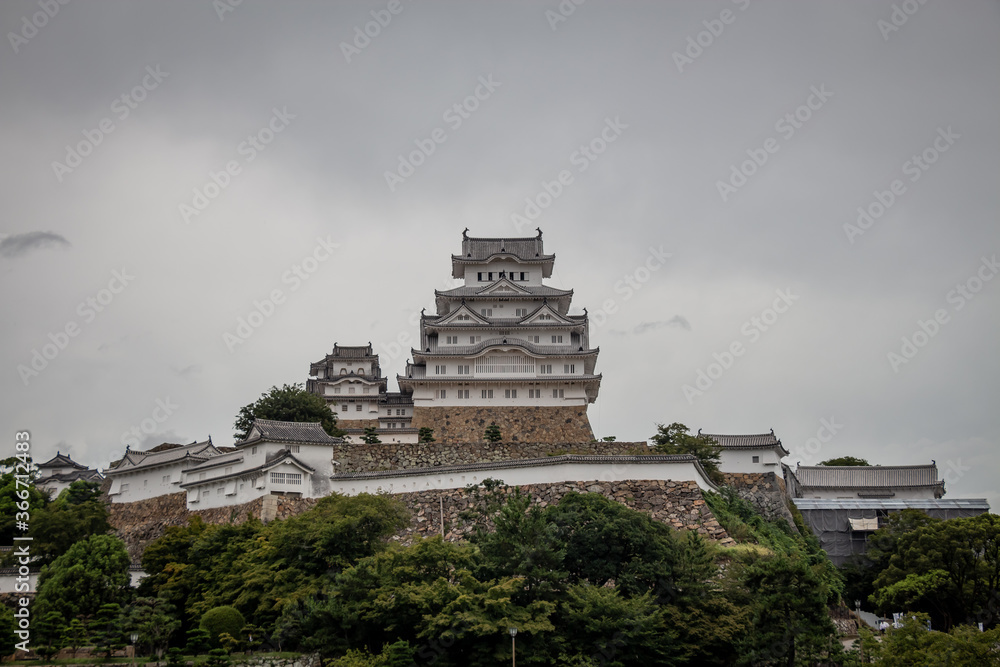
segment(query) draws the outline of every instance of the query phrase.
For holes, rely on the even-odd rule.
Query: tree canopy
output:
[[[871,464],[865,459],[849,456],[840,457],[828,459],[819,463],[818,465],[829,466],[871,466]]]
[[[273,386],[256,401],[241,408],[234,423],[236,441],[246,439],[255,418],[294,422],[319,422],[327,433],[332,436],[341,436],[344,432],[337,428],[337,417],[322,397],[305,390],[303,384],[284,384],[281,388]]]
[[[713,481],[719,484],[722,480],[722,476],[719,470],[721,449],[713,439],[704,435],[690,435],[688,427],[683,424],[675,422],[669,425],[657,424],[657,431],[651,438],[656,452],[669,455],[684,454],[694,455]]]

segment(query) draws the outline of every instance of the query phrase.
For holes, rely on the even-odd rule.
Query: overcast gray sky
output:
[[[272,385],[306,380],[309,364],[340,344],[375,344],[392,389],[408,355],[391,344],[417,335],[414,313],[433,306],[433,289],[451,286],[449,255],[459,251],[462,229],[476,236],[530,235],[541,225],[547,250],[557,255],[553,286],[575,289],[574,308],[588,307],[604,384],[589,414],[597,435],[644,440],[664,421],[726,434],[775,431],[798,462],[852,454],[883,464],[938,463],[952,497],[985,497],[1000,506],[998,379],[1000,156],[1000,4],[993,2],[594,2],[400,2],[329,3],[241,1],[102,2],[26,0],[0,3],[2,120],[0,282],[0,417],[12,449],[14,430],[30,429],[39,461],[60,450],[89,465],[105,466],[131,443],[142,446],[207,438],[231,445],[234,415]],[[260,326],[238,330],[240,317]]]

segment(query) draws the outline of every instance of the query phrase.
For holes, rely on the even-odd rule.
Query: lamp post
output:
[[[139,636],[136,632],[130,633],[130,638],[132,646],[132,663],[133,667],[134,667],[135,663],[135,650],[136,652],[135,646]]]
[[[516,643],[515,638],[518,631],[516,627],[510,627],[509,632],[512,639],[512,667],[516,667]]]

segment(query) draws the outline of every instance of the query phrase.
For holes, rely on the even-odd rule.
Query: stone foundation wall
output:
[[[794,520],[787,504],[788,500],[784,480],[773,472],[767,473],[722,473],[724,478],[724,484],[735,489],[738,495],[754,505],[763,516],[769,520],[784,519],[794,528]]]
[[[191,511],[186,509],[186,494],[181,492],[128,503],[108,503],[109,522],[126,544],[130,555],[134,561],[139,560],[146,545],[162,536],[169,526],[186,526],[192,516],[198,515],[208,524],[241,523],[251,517],[260,517],[260,511],[263,499],[257,499],[248,503],[228,507]]]
[[[433,428],[436,441],[447,443],[482,443],[485,429],[493,422],[497,423],[506,442],[520,442],[580,443],[592,441],[594,437],[584,406],[456,406],[452,407],[415,407],[411,426],[415,428],[428,427]]]
[[[700,488],[692,481],[635,480],[626,482],[577,482],[520,486],[521,491],[530,495],[535,503],[542,507],[558,503],[563,496],[572,491],[583,493],[598,493],[680,530],[693,530],[710,539],[727,545],[735,543],[720,525],[703,499]],[[444,534],[446,541],[462,540],[474,527],[459,516],[462,512],[473,507],[474,503],[465,489],[416,491],[397,495],[408,507],[413,518],[411,525],[396,538],[405,543],[417,538],[442,534],[441,511],[443,500]],[[512,493],[514,488],[506,488],[504,494]]]
[[[349,444],[333,446],[333,459],[338,462],[337,473],[417,468],[536,458],[562,454],[615,455],[629,455],[639,453],[653,453],[645,442],[613,442],[592,441],[574,444],[534,443],[522,442],[486,443],[482,444],[473,442],[448,444],[440,442],[428,443],[413,443]]]
[[[696,483],[692,481],[639,480],[623,482],[581,482],[527,485],[519,487],[543,507],[555,503],[570,491],[598,493],[679,529],[694,530],[708,538],[730,545],[732,541],[717,521],[705,502]],[[241,523],[252,516],[259,518],[266,508],[267,518],[285,519],[302,513],[315,506],[319,499],[276,496],[270,496],[232,507],[190,511],[185,509],[185,494],[179,493],[135,502],[109,505],[109,520],[119,537],[123,539],[133,560],[139,560],[144,549],[152,541],[162,536],[168,526],[185,526],[192,516],[198,515],[208,524]],[[411,525],[394,538],[407,543],[417,536],[430,536],[441,532],[440,512],[442,498],[444,505],[445,537],[449,540],[460,540],[473,528],[458,515],[472,506],[465,489],[416,491],[394,495],[407,506],[413,518]]]

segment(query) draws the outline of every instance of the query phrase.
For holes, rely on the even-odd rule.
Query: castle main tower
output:
[[[544,279],[551,277],[555,256],[544,254],[541,230],[534,238],[472,238],[464,230],[461,254],[452,256],[452,277],[465,280],[463,286],[435,293],[437,314],[423,314],[420,323],[420,349],[411,349],[412,359],[403,375],[396,376],[401,392],[413,396],[413,428],[432,427],[438,440],[445,442],[481,442],[485,427],[494,421],[500,426],[504,441],[568,443],[589,441],[594,439],[585,408],[597,398],[602,375],[594,373],[599,349],[590,347],[588,314],[569,315],[573,292],[544,285]]]

